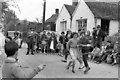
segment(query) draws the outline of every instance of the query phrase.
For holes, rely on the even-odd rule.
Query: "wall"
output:
[[[63,30],[62,25],[61,27],[61,23],[63,20],[64,18],[64,21],[67,21],[67,29],[70,29],[70,16],[68,12],[65,7],[66,6],[63,6],[61,11],[56,22],[56,32],[60,34]]]
[[[113,35],[118,32],[119,24],[119,22],[114,20],[111,20],[110,23],[109,34],[110,36]]]
[[[2,18],[2,2],[0,2],[0,22]]]
[[[78,30],[77,21],[75,21],[80,19],[81,16],[83,20],[84,19],[87,19],[87,30],[92,31],[92,28],[95,27],[95,21],[94,16],[90,9],[89,8],[83,0],[81,0],[81,1],[78,6],[76,10],[77,11],[74,11],[72,25],[72,31],[76,31],[77,33]]]

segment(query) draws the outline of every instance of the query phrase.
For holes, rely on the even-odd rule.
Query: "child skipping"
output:
[[[69,40],[67,45],[67,49],[70,53],[71,59],[72,59],[69,63],[67,67],[68,70],[71,65],[72,67],[72,72],[75,73],[74,67],[75,69],[76,60],[79,61],[80,64],[82,64],[82,54],[79,54],[79,49],[78,42],[79,44],[78,34],[75,32],[73,32],[73,38]]]

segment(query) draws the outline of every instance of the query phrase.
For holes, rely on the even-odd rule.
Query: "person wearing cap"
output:
[[[27,54],[28,56],[31,49],[31,54],[34,55],[33,51],[34,53],[34,41],[35,43],[34,39],[35,40],[33,31],[30,31],[27,38],[27,41],[28,47],[26,56]]]
[[[97,26],[96,37],[96,47],[97,45],[100,49],[101,48],[101,44],[104,39],[103,39],[105,36],[105,32],[102,30],[100,25]]]
[[[2,74],[1,70],[4,62],[6,58],[6,54],[4,52],[5,39],[5,37],[3,33],[4,32],[2,32],[4,27],[2,23],[0,23],[0,80],[2,78]]]

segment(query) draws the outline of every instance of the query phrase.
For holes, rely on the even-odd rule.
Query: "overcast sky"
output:
[[[19,7],[20,7],[21,12],[20,14],[17,9],[16,13],[17,15],[20,19],[25,19],[25,18],[29,21],[33,21],[37,18],[42,19],[43,11],[43,0],[22,0],[18,2]],[[72,0],[46,0],[46,19],[50,17],[51,15],[55,13],[55,9],[58,8],[59,10],[60,11],[64,3],[65,4],[70,4],[71,5],[72,4]]]
[[[42,19],[43,11],[43,0],[21,0],[17,2],[20,8],[21,12],[20,14],[17,9],[16,12],[16,13],[19,18],[23,20],[23,19],[27,19],[29,21],[33,21],[37,18]],[[55,13],[55,9],[58,8],[59,10],[60,11],[64,3],[65,4],[70,4],[71,5],[72,4],[72,0],[46,0],[46,19],[50,17],[51,15]],[[106,1],[119,1],[117,0],[103,0]],[[86,0],[89,1],[95,1],[93,0]],[[81,0],[77,0],[79,1]]]

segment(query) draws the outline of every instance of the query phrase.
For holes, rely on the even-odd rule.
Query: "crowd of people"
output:
[[[86,31],[80,30],[79,29],[78,33],[68,30],[65,35],[65,32],[61,32],[61,35],[57,36],[53,31],[52,33],[43,31],[43,34],[38,33],[36,38],[36,36],[34,36],[34,38],[30,35],[28,38],[28,51],[27,54],[28,54],[30,50],[29,49],[31,49],[31,54],[35,55],[34,54],[34,44],[36,43],[36,48],[37,52],[40,51],[45,54],[55,54],[64,57],[64,61],[63,59],[62,62],[67,62],[68,56],[69,55],[70,55],[72,60],[69,63],[67,67],[68,70],[72,63],[72,72],[75,73],[74,69],[75,67],[76,60],[78,60],[79,61],[81,66],[80,67],[79,69],[86,67],[86,70],[83,72],[86,73],[90,70],[90,68],[87,61],[89,61],[88,60],[96,63],[99,64],[102,62],[108,63],[114,65],[118,63],[118,52],[117,48],[118,44],[118,41],[114,44],[109,40],[106,41],[105,39],[107,35],[106,34],[101,28],[99,24],[98,26],[93,28],[92,36],[90,32],[91,31],[84,32]],[[30,37],[33,38],[33,39],[30,39]],[[36,41],[37,39],[37,43]],[[31,47],[32,45],[33,47]],[[83,64],[84,62],[84,66]]]
[[[33,54],[38,53],[49,54],[58,55],[64,58],[62,61],[63,62],[68,62],[68,64],[66,68],[66,69],[70,69],[68,68],[72,67],[72,72],[75,73],[75,67],[77,60],[80,64],[79,70],[80,69],[86,68],[84,72],[85,74],[91,69],[89,65],[88,61],[91,61],[96,63],[99,64],[102,62],[108,63],[113,65],[118,64],[118,42],[117,40],[115,44],[112,44],[112,41],[108,40],[106,41],[105,39],[106,35],[99,25],[98,26],[93,28],[93,32],[91,34],[90,31],[88,31],[86,32],[82,30],[80,30],[77,32],[73,32],[69,30],[68,30],[65,35],[65,32],[61,32],[61,35],[56,35],[53,31],[52,33],[44,31],[43,32],[42,34],[38,32],[36,34],[32,28],[28,34],[26,42],[28,46],[26,55],[30,55],[28,54],[35,55]],[[21,66],[18,62],[18,58],[17,60],[18,55],[18,51],[22,46],[23,41],[22,40],[19,35],[21,35],[17,32],[14,33],[14,38],[11,38],[8,34],[5,36],[3,36],[4,38],[4,40],[3,39],[3,38],[0,39],[1,41],[3,44],[0,45],[0,54],[5,53],[1,50],[4,49],[4,50],[6,54],[5,54],[7,58],[6,61],[4,58],[5,63],[2,67],[2,70],[3,78],[31,78],[35,76],[39,72],[45,68],[45,65],[41,65],[35,68],[34,69],[27,66]],[[26,74],[26,72],[22,69],[28,69],[28,74]],[[2,31],[0,31],[0,36],[2,36]],[[70,56],[70,60],[68,61],[68,56]],[[4,62],[1,62],[1,66],[3,63]],[[0,30],[2,30],[2,28],[0,24],[1,29]],[[2,41],[5,41],[5,43],[2,42]],[[30,73],[29,71],[30,69]],[[5,56],[4,57],[5,59]]]

